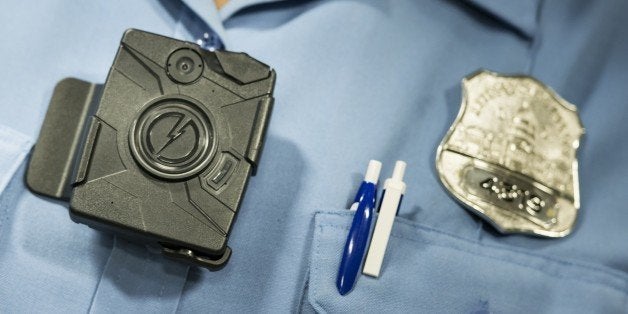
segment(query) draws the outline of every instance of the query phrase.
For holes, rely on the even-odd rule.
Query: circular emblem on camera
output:
[[[188,84],[197,80],[202,74],[204,68],[204,64],[200,55],[195,51],[189,48],[182,48],[175,51],[168,57],[167,64],[167,75],[174,81],[181,84]]]
[[[209,115],[202,107],[189,100],[177,98],[169,98],[159,100],[147,106],[136,120],[130,131],[130,148],[135,159],[145,170],[156,176],[167,179],[181,179],[189,177],[203,170],[210,161],[210,155],[212,151],[214,137]]]

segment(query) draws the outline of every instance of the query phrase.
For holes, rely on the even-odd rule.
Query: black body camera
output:
[[[65,79],[57,85],[27,171],[27,185],[37,193],[70,201],[71,219],[142,242],[160,245],[164,254],[213,269],[223,267],[232,253],[226,243],[249,180],[258,162],[273,103],[274,70],[243,53],[203,50],[197,45],[137,30],[128,30],[124,35],[105,84],[98,85],[74,79]]]

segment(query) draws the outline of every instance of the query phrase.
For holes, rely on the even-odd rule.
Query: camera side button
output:
[[[237,159],[228,153],[223,153],[220,161],[217,167],[204,178],[205,182],[213,189],[217,191],[226,184],[229,179],[234,172],[238,162]]]

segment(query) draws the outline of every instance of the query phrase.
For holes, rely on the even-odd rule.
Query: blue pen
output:
[[[352,223],[345,245],[336,283],[337,289],[341,295],[345,295],[353,289],[359,273],[369,240],[376,201],[377,189],[377,183],[381,167],[381,162],[374,160],[370,160],[365,177],[358,191],[351,209],[355,211],[354,217]]]

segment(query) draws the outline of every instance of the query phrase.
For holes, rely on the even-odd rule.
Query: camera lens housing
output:
[[[200,55],[192,49],[188,48],[181,48],[171,53],[167,61],[167,73],[170,79],[181,84],[189,84],[195,82],[202,75],[204,68],[204,64]]]

